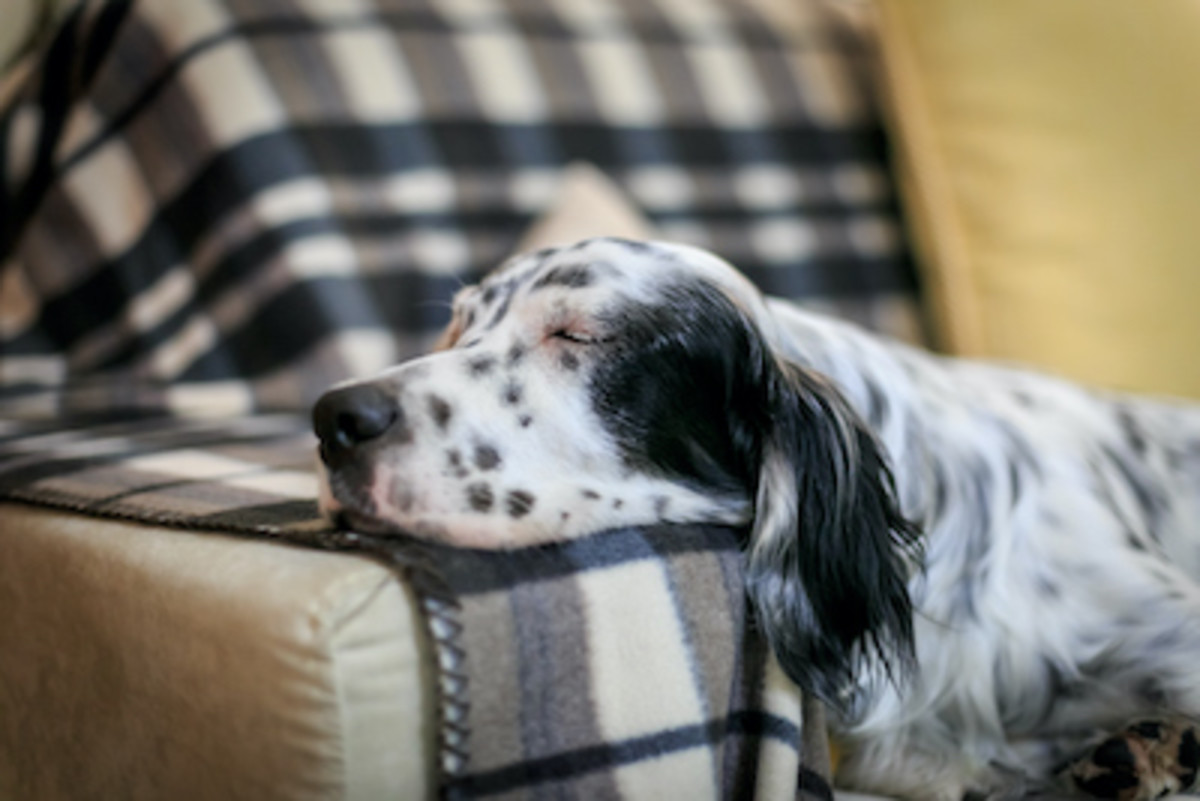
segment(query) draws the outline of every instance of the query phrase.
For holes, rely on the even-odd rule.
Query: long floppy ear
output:
[[[784,671],[801,686],[835,707],[846,707],[857,671],[875,657],[890,675],[913,662],[912,604],[906,588],[906,553],[916,547],[916,529],[899,512],[892,478],[878,441],[837,390],[825,380],[766,352],[763,370],[770,421],[759,446],[760,465],[754,522],[746,554],[746,586],[762,627]]]

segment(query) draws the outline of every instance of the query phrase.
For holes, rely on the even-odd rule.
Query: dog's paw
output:
[[[1200,730],[1195,722],[1181,719],[1160,720],[1154,719],[1132,723],[1122,731],[1101,741],[1062,769],[1060,775],[1067,784],[1087,796],[1122,801],[1148,801],[1191,789],[1195,786],[1200,758]]]

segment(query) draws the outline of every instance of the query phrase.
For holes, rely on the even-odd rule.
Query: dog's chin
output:
[[[396,536],[412,533],[397,523],[380,516],[374,508],[374,504],[362,493],[349,490],[339,476],[331,474],[319,463],[318,506],[320,515],[336,529],[365,535],[380,536]]]
[[[418,520],[403,522],[388,519],[372,512],[364,511],[356,506],[335,501],[328,503],[322,502],[320,506],[321,513],[336,529],[357,534],[376,537],[405,537],[453,544],[453,538],[447,536],[445,528],[437,524]]]
[[[390,521],[367,514],[360,513],[343,507],[326,514],[336,528],[360,534],[375,536],[411,536],[412,532]]]

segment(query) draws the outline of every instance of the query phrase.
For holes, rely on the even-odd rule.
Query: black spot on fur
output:
[[[865,383],[867,391],[867,398],[868,402],[867,415],[868,423],[876,430],[880,429],[884,424],[890,411],[889,403],[885,394],[873,381],[867,380]]]
[[[1015,506],[1021,495],[1022,489],[1021,474],[1017,461],[1010,456],[1007,463],[1012,504]]]
[[[515,343],[509,350],[506,357],[506,363],[508,367],[515,367],[520,364],[526,354],[526,347],[520,343]]]
[[[489,322],[487,326],[488,330],[494,329],[506,317],[511,305],[511,295],[506,297],[497,310],[495,314]]]
[[[492,330],[505,318],[511,306],[512,299],[515,293],[515,287],[510,283],[505,286],[505,294],[501,302],[486,327],[487,330]]]
[[[656,517],[663,518],[668,510],[670,501],[666,496],[659,496],[654,499],[654,512]]]
[[[1047,575],[1041,574],[1036,577],[1036,588],[1040,597],[1049,600],[1056,600],[1061,597],[1061,589],[1057,583]]]
[[[992,494],[996,483],[993,478],[991,469],[985,460],[967,460],[965,473],[970,485],[969,490],[974,496],[974,501],[971,505],[976,514],[976,525],[972,544],[973,554],[967,560],[967,564],[979,564],[985,561],[983,557],[987,547],[985,534],[991,529]]]
[[[493,447],[489,445],[481,445],[475,448],[474,461],[475,465],[481,470],[486,471],[492,470],[499,466],[501,462],[501,458],[497,450]]]
[[[577,355],[569,351],[564,351],[560,357],[560,365],[565,369],[569,371],[574,371],[578,369],[580,365],[580,361]]]
[[[1011,494],[1011,502],[1015,506],[1021,497],[1026,480],[1036,483],[1044,479],[1044,471],[1034,449],[1026,437],[1010,426],[1004,424],[1001,429],[1006,443],[1005,454],[1007,463]]]
[[[491,510],[494,504],[494,495],[489,485],[481,482],[472,484],[467,487],[467,498],[470,508],[478,512],[485,513]]]
[[[965,553],[963,560],[967,568],[963,573],[957,589],[960,600],[955,606],[955,611],[973,619],[977,617],[978,586],[987,582],[989,562],[985,557],[990,544],[989,536],[991,515],[991,494],[994,488],[991,470],[986,462],[981,460],[963,460],[959,492],[970,493],[973,497],[970,507],[975,513],[974,525],[964,525],[961,530],[962,547]]]
[[[479,377],[489,374],[496,366],[496,358],[489,356],[480,356],[468,360],[468,369],[472,377]]]
[[[1126,441],[1133,453],[1139,456],[1144,456],[1147,450],[1147,439],[1136,418],[1126,406],[1118,405],[1116,415],[1118,424],[1122,431]]]
[[[534,282],[530,291],[535,291],[549,287],[580,288],[586,287],[592,284],[594,280],[594,274],[592,269],[587,263],[576,263],[557,266],[551,269]]]
[[[463,464],[461,452],[456,449],[452,449],[446,452],[447,461],[455,477],[460,478],[465,478],[469,472]]]
[[[1147,532],[1152,537],[1156,536],[1159,522],[1170,507],[1170,500],[1155,483],[1146,475],[1146,471],[1141,461],[1129,458],[1120,452],[1108,447],[1102,447],[1102,452],[1105,458],[1132,493],[1143,515]]]
[[[452,416],[452,408],[450,404],[442,398],[436,395],[429,395],[428,402],[430,413],[436,424],[440,429],[444,430],[447,426]]]
[[[508,493],[505,500],[507,513],[514,519],[518,519],[525,516],[531,511],[535,504],[536,498],[529,492],[522,490],[517,490]]]
[[[933,501],[927,517],[927,524],[931,524],[939,520],[944,513],[947,506],[949,493],[947,485],[947,477],[940,461],[933,461],[932,465],[933,493]]]
[[[581,495],[586,499],[591,500],[597,500],[601,497],[599,493],[593,490],[589,489],[585,489],[581,491]]]
[[[514,406],[521,402],[523,395],[523,388],[521,384],[514,381],[507,384],[503,390],[502,401],[505,405]]]
[[[518,423],[521,428],[527,428],[533,423],[533,418],[529,415],[520,415],[518,418]]]
[[[1057,699],[1068,691],[1069,683],[1062,670],[1054,661],[1042,656],[1041,663],[1045,677],[1043,685],[1048,691],[1048,706],[1042,715],[1048,715]]]

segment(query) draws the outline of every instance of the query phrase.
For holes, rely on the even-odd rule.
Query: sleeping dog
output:
[[[1190,719],[1200,712],[1200,407],[1098,393],[1043,375],[927,354],[763,296],[729,264],[697,248],[608,238],[518,256],[455,298],[452,321],[436,352],[370,378],[332,388],[313,409],[322,465],[321,509],[339,523],[370,534],[397,532],[478,547],[504,548],[572,538],[606,528],[666,522],[745,526],[745,577],[757,620],[788,675],[833,708],[847,753],[838,772],[843,785],[916,799],[1009,798],[1050,785],[1101,798],[1142,799],[1193,785],[1200,751]]]

